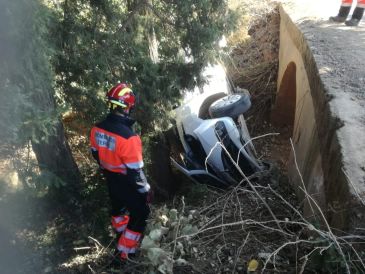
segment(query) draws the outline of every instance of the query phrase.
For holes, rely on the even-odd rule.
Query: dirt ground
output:
[[[353,182],[363,182],[363,185],[358,185],[360,192],[364,193],[365,189],[364,181],[365,153],[365,94],[364,90],[365,82],[365,69],[364,65],[365,55],[365,27],[362,23],[360,27],[354,28],[348,27],[341,25],[329,23],[326,21],[318,21],[317,23],[309,22],[302,22],[301,27],[308,38],[308,42],[314,55],[323,82],[328,92],[328,97],[331,98],[329,104],[334,117],[337,117],[343,126],[337,131],[343,152],[344,164],[346,171],[350,174]]]
[[[27,245],[26,241],[27,240],[19,236],[29,227],[30,217],[35,215],[35,211],[32,211],[32,206],[22,193],[22,187],[14,168],[10,160],[2,160],[0,163],[0,214],[1,218],[0,223],[0,273],[40,273],[44,270],[43,259],[39,253],[35,252],[32,248]],[[0,154],[9,156],[9,154],[2,150]]]

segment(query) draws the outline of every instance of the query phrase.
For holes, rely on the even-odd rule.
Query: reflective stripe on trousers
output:
[[[123,232],[126,228],[128,224],[129,220],[129,216],[127,215],[123,215],[125,216],[112,216],[112,227],[118,232]]]
[[[138,243],[141,238],[141,233],[133,231],[129,229],[126,229],[119,239],[117,248],[121,253],[122,258],[125,258],[126,255],[135,253],[138,245]]]

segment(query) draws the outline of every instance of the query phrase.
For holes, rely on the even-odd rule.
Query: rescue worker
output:
[[[150,187],[143,172],[142,145],[140,137],[131,129],[134,122],[129,116],[135,105],[136,97],[129,84],[125,83],[121,83],[116,85],[108,91],[107,96],[110,112],[105,120],[97,124],[92,128],[90,137],[92,154],[98,163],[102,171],[106,178],[112,207],[111,214],[111,220],[112,226],[120,236],[118,242],[117,248],[120,253],[120,257],[123,261],[135,253],[142,234],[146,226],[146,221],[150,213],[149,206],[147,202]],[[129,216],[125,213],[127,209]]]
[[[357,26],[362,18],[364,13],[365,4],[365,0],[357,0],[357,4],[355,9],[350,20],[346,21],[347,17],[348,16],[351,9],[352,4],[353,0],[342,0],[338,15],[330,17],[329,20],[333,22],[343,23],[344,21],[347,26]]]

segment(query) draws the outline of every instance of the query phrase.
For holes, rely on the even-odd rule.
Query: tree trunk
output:
[[[77,196],[79,192],[81,179],[81,175],[71,153],[70,148],[65,137],[64,129],[61,121],[57,121],[55,128],[55,133],[48,137],[46,141],[36,142],[32,140],[32,146],[38,162],[41,171],[49,172],[56,176],[63,181],[64,185],[63,189],[68,193],[74,196]],[[60,189],[55,189],[51,187],[51,192],[55,190],[56,191],[65,192]]]
[[[153,17],[152,15],[149,7],[146,8],[146,13],[149,18],[149,27],[147,30],[147,36],[149,47],[149,54],[152,62],[156,64],[157,63],[159,62],[158,45],[158,40],[157,40],[155,31],[154,26]],[[151,0],[147,0],[148,5],[151,7],[153,7],[153,1]]]
[[[34,107],[42,112],[45,117],[51,121],[45,130],[43,127],[36,129],[36,138],[32,138],[32,147],[37,159],[41,172],[48,172],[55,176],[63,182],[63,187],[60,188],[50,185],[49,190],[51,197],[55,195],[61,198],[66,191],[67,196],[71,195],[76,198],[78,197],[80,188],[81,179],[81,175],[72,155],[71,151],[66,139],[63,125],[57,112],[57,108],[55,100],[53,87],[49,84],[48,88],[44,85],[43,89],[39,90],[32,96]],[[45,119],[41,117],[38,119]]]

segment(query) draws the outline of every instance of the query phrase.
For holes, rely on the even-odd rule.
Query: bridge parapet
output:
[[[336,13],[339,3],[333,3],[321,12],[316,1],[306,0],[306,6],[314,5],[312,17],[308,18],[306,12],[299,13],[301,6],[280,7],[281,20],[278,82],[276,103],[273,109],[272,117],[274,124],[290,126],[292,130],[292,138],[297,166],[292,152],[288,166],[288,174],[299,195],[303,199],[305,215],[309,216],[318,214],[316,206],[307,199],[303,193],[304,188],[316,201],[332,226],[340,229],[354,230],[365,225],[365,78],[365,67],[360,65],[365,58],[365,28],[354,28],[331,24],[322,17],[328,15],[328,11]],[[304,184],[300,177],[296,166],[299,168]]]

